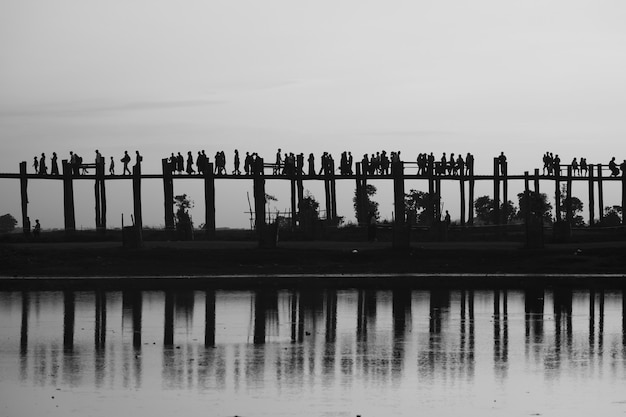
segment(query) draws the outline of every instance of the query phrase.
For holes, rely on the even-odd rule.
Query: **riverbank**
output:
[[[141,249],[126,249],[118,242],[8,243],[0,244],[0,275],[12,277],[27,276],[56,276],[73,277],[96,276],[264,275],[279,274],[360,274],[392,273],[432,274],[463,273],[498,274],[621,274],[626,273],[626,242],[604,242],[565,244],[550,244],[539,250],[527,250],[518,242],[436,242],[415,244],[408,250],[393,250],[389,242],[281,242],[276,249],[260,249],[255,242],[233,241],[194,241],[190,242],[145,242]]]

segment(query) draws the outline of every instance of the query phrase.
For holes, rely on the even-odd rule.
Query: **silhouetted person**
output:
[[[38,238],[41,232],[41,226],[38,218],[35,221],[36,223],[33,230],[33,234],[35,238]]]
[[[178,152],[176,156],[176,170],[178,174],[182,174],[182,173],[184,170],[184,158],[180,152]]]
[[[572,171],[573,175],[580,174],[580,171],[578,162],[576,157],[575,156],[571,163]]]
[[[469,174],[473,173],[474,163],[474,156],[470,153],[468,152],[465,159],[466,173],[467,175],[471,175]]]
[[[505,154],[504,156],[504,152],[501,152],[500,156],[498,158],[498,164],[502,175],[506,175],[507,173],[507,160]]]
[[[583,173],[586,175],[588,175],[588,165],[586,159],[587,158],[581,157],[580,160],[580,168],[581,174]]]
[[[195,170],[193,168],[193,162],[194,164],[193,157],[191,151],[188,151],[187,164],[186,168],[186,172],[190,175],[194,173],[195,173]]]
[[[611,176],[618,176],[619,174],[619,170],[617,165],[615,161],[615,156],[614,158],[613,156],[608,165],[611,172]]]
[[[143,158],[140,154],[139,151],[136,150],[136,160],[135,165],[136,167],[140,167],[141,161],[142,163]]]
[[[353,173],[353,167],[352,169],[353,163],[353,157],[350,151],[348,153],[347,168],[348,166],[348,175],[352,175]]]
[[[313,153],[310,153],[308,159],[308,175],[313,176],[315,175],[315,158]]]
[[[236,149],[234,152],[234,169],[232,173],[233,174],[239,175],[241,174],[240,167],[240,158],[238,150]]]
[[[451,223],[451,218],[449,213],[448,210],[446,210],[444,218],[444,220],[446,227],[449,227]]]
[[[95,160],[96,164],[102,164],[104,165],[105,160],[101,153],[100,154],[99,150],[96,150],[95,153],[96,153],[96,157]]]
[[[123,164],[123,175],[126,175],[127,172],[130,176],[132,174],[129,168],[128,169],[128,165],[131,160],[130,156],[129,156],[127,151],[124,151],[124,155],[121,159],[121,161]]]
[[[59,175],[58,158],[56,152],[53,152],[53,155],[51,159],[51,175]]]
[[[42,175],[47,175],[47,170],[45,153],[42,153],[39,162],[39,174]]]
[[[246,152],[246,155],[244,159],[244,167],[245,175],[250,175],[252,167],[253,159],[249,152]]]
[[[32,165],[34,169],[36,175],[37,174],[39,173],[39,163],[38,158],[39,157],[35,156],[33,161],[33,165]]]
[[[372,242],[376,240],[376,230],[377,226],[376,225],[377,220],[374,212],[370,211],[368,215],[368,241]]]
[[[556,154],[553,159],[553,163],[552,164],[555,176],[556,175],[560,175],[560,158],[558,154]]]
[[[282,171],[282,164],[283,162],[281,154],[281,148],[278,148],[278,149],[276,153],[275,165],[273,170],[273,174],[276,175],[280,174]]]
[[[113,156],[111,156],[110,159],[109,171],[110,175],[115,175],[115,165]]]

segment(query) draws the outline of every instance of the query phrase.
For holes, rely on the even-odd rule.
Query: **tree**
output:
[[[548,223],[552,223],[552,217],[551,213],[552,209],[552,205],[548,201],[548,196],[544,193],[539,193],[529,190],[527,198],[525,193],[518,193],[519,206],[520,208],[518,213],[518,217],[525,220],[525,214],[528,206],[530,215],[541,218]]]
[[[432,221],[435,205],[434,196],[432,196],[428,193],[422,191],[411,189],[409,193],[405,194],[405,210],[409,224],[417,224],[428,225]]]
[[[355,189],[355,194],[353,198],[353,205],[357,221],[363,221],[368,218],[368,217],[371,212],[377,220],[380,216],[378,211],[379,203],[370,199],[376,194],[377,190],[376,187],[368,183],[365,188],[365,199],[366,197],[365,212],[360,214],[360,204],[359,204],[357,191]]]
[[[11,214],[6,214],[2,216],[0,216],[0,232],[4,233],[13,231],[18,222],[17,221]]]
[[[191,217],[188,210],[194,207],[194,202],[188,198],[187,194],[182,194],[174,197],[174,203],[176,207],[176,211],[175,216],[177,221],[176,226],[177,231],[185,238],[191,238],[192,234],[193,227]]]
[[[487,224],[496,223],[496,219],[495,204],[494,200],[486,196],[481,196],[475,200],[474,207],[477,219]],[[509,200],[500,205],[500,215],[508,222],[515,219],[517,216],[518,211],[513,202]]]
[[[600,224],[603,226],[618,226],[621,224],[622,214],[623,214],[622,207],[618,205],[613,206],[605,207],[604,211],[604,215]]]
[[[568,199],[567,196],[567,190],[565,184],[563,184],[560,191],[561,207],[560,205],[561,217],[566,219],[567,213],[567,206],[571,201],[572,219],[572,226],[580,227],[585,225],[584,218],[578,213],[582,213],[583,209],[583,205],[582,201],[578,198],[573,196]]]

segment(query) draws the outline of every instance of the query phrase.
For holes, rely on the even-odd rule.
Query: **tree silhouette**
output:
[[[4,233],[13,231],[18,222],[17,221],[11,214],[6,214],[2,216],[0,216],[0,232]]]

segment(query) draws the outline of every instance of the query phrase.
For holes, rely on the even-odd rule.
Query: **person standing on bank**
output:
[[[33,230],[33,234],[35,238],[38,238],[40,234],[41,230],[41,226],[38,218],[35,221],[36,223]]]

